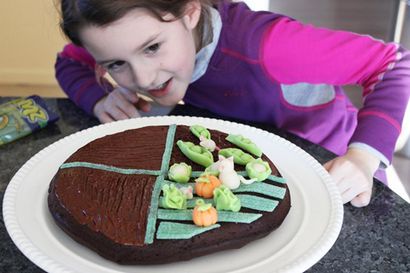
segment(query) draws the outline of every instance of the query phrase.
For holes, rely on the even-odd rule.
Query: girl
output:
[[[338,185],[344,204],[350,201],[353,206],[367,206],[371,197],[373,177],[379,166],[385,167],[390,164],[410,92],[410,53],[396,44],[387,44],[369,37],[342,31],[333,31],[302,24],[288,17],[268,12],[253,12],[244,4],[221,0],[61,0],[62,28],[73,44],[67,45],[57,58],[56,76],[62,88],[75,103],[104,122],[138,116],[138,109],[149,112],[149,104],[138,97],[136,93],[146,95],[162,105],[174,105],[181,100],[188,104],[207,109],[223,116],[271,124],[323,146],[340,156],[324,165]],[[358,111],[349,101],[340,86],[357,83],[363,87],[364,107]],[[100,76],[107,71],[119,86],[114,87]]]

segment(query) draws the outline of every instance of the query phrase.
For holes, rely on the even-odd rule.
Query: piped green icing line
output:
[[[256,220],[262,216],[262,214],[254,213],[237,212],[225,211],[218,211],[218,222],[225,222],[246,223],[250,223]],[[192,210],[184,210],[158,209],[158,219],[165,220],[188,221],[192,221]]]
[[[279,177],[274,175],[270,175],[267,177],[267,181],[268,180],[279,183],[284,184],[286,184],[286,179],[282,177]],[[246,171],[238,171],[240,172],[236,172],[240,175],[245,176],[243,177],[248,177],[248,175]]]
[[[276,208],[279,203],[278,201],[257,196],[242,194],[237,194],[237,196],[241,202],[241,206],[244,207],[251,209],[262,211],[271,212]]]
[[[174,124],[170,125],[168,131],[166,141],[165,151],[164,152],[161,166],[161,170],[164,175],[168,172],[170,159],[171,157],[174,140],[176,131],[176,126],[177,125]]]
[[[134,169],[130,169],[120,168],[112,166],[101,164],[85,162],[68,162],[70,163],[65,163],[60,166],[60,169],[74,168],[78,168],[78,167],[95,169],[124,174],[137,174],[156,175],[160,175],[161,173],[160,171],[154,170]]]
[[[157,215],[159,204],[159,199],[162,187],[164,183],[164,179],[163,176],[158,176],[155,182],[154,188],[152,192],[151,200],[148,217],[147,222],[145,238],[144,242],[145,244],[149,244],[153,243],[154,236],[157,217]]]
[[[157,239],[189,239],[197,235],[216,228],[219,228],[221,225],[217,224],[207,227],[199,227],[193,224],[186,224],[170,222],[161,222],[158,229],[157,236],[156,234]]]
[[[247,185],[242,184],[239,188],[231,191],[235,193],[246,192],[251,192],[258,193],[272,197],[282,199],[284,198],[287,189],[276,186],[262,182],[254,182],[254,183]]]

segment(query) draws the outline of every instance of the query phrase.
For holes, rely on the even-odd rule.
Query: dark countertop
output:
[[[355,208],[349,205],[344,205],[344,220],[340,235],[331,250],[315,265],[306,272],[410,272],[410,206],[396,194],[377,181],[376,180],[372,200],[369,206],[362,208]],[[4,193],[9,182],[21,166],[35,154],[52,143],[66,136],[83,129],[99,124],[97,120],[86,115],[67,99],[46,99],[47,105],[60,116],[60,120],[56,123],[14,142],[0,146],[0,203],[2,207]],[[6,230],[2,213],[0,219],[0,272],[10,273],[17,272],[44,272],[26,258],[13,243]],[[269,126],[257,124],[250,124],[281,136],[301,147],[322,163],[334,157],[333,154],[318,146],[287,133],[283,133]],[[204,111],[186,106],[178,106],[171,114],[182,115],[218,117]],[[11,98],[0,98],[0,104],[5,101]]]

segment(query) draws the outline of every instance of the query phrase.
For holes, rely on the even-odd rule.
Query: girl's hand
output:
[[[338,186],[344,204],[350,201],[353,206],[358,207],[368,206],[371,198],[373,183],[373,176],[380,164],[380,160],[364,150],[354,148],[350,148],[345,155],[338,157],[328,162],[324,166],[325,168],[330,174]]]
[[[143,99],[139,97],[136,93],[124,88],[117,87],[105,97],[98,101],[94,107],[94,115],[99,119],[101,123],[106,123],[118,120],[140,117],[138,110],[145,112],[150,111],[151,107],[150,103]]]

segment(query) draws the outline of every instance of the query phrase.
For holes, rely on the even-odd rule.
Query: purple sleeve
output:
[[[374,90],[364,98],[364,106],[360,110],[358,114],[358,125],[352,137],[350,142],[360,142],[368,144],[384,154],[391,162],[396,142],[401,130],[404,115],[409,98],[410,90],[410,52],[400,47],[397,56],[396,60],[384,74],[380,75],[380,80],[374,84]]]
[[[367,36],[344,31],[335,31],[304,24],[285,18],[275,22],[267,32],[262,47],[262,60],[267,73],[270,77],[284,84],[291,84],[303,82],[314,84],[320,83],[336,85],[350,85],[354,84],[363,86],[363,106],[358,113],[358,125],[349,143],[358,142],[367,144],[380,152],[391,161],[397,139],[400,133],[404,114],[410,94],[410,53],[394,43],[385,43]]]
[[[83,49],[70,44],[66,46],[62,52],[58,54],[55,66],[55,76],[60,86],[70,99],[78,106],[89,114],[93,116],[93,109],[95,104],[109,92],[113,89],[112,85],[106,80],[103,80],[100,84],[97,80],[94,67],[95,63],[90,54]]]

